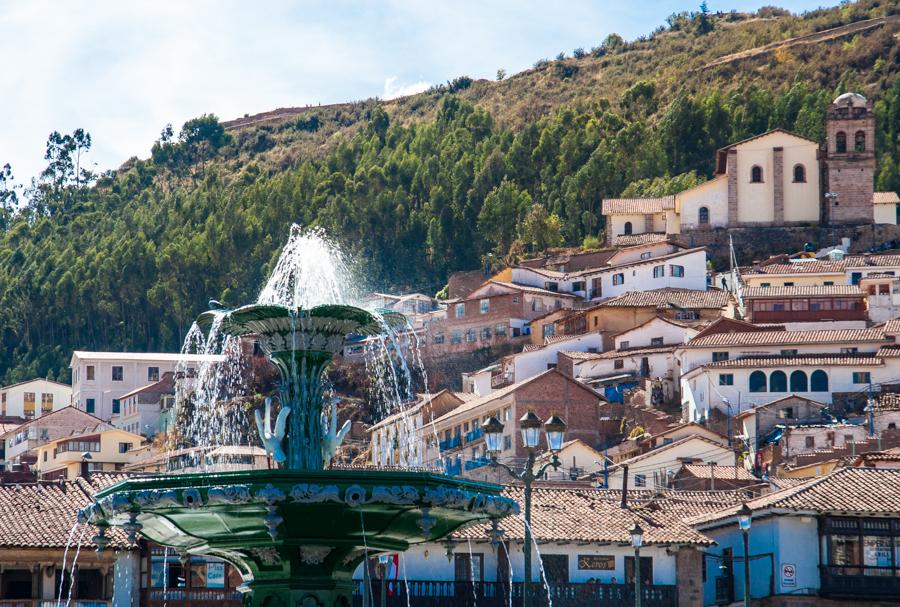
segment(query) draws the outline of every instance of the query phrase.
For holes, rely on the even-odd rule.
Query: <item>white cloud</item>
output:
[[[400,97],[411,95],[425,91],[431,86],[431,83],[423,80],[408,84],[401,83],[398,77],[393,76],[386,79],[384,83],[384,89],[382,98],[386,100],[393,99]]]

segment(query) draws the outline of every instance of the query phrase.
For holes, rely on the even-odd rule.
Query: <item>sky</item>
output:
[[[530,67],[538,59],[597,45],[612,31],[630,39],[652,32],[671,13],[698,7],[669,0],[625,2],[618,0],[451,0],[286,1],[178,0],[93,0],[82,2],[0,0],[0,116],[0,166],[10,162],[17,182],[27,184],[45,165],[43,157],[47,136],[54,130],[67,133],[82,127],[92,135],[91,160],[97,170],[113,169],[132,156],[145,157],[164,126],[171,123],[177,132],[183,121],[210,112],[225,120],[282,107],[341,102],[376,97],[388,98],[414,93],[464,74],[476,78],[494,78],[499,67],[511,74]],[[751,11],[773,2],[796,13],[813,9],[829,0],[730,0],[729,4],[708,0],[709,9]]]

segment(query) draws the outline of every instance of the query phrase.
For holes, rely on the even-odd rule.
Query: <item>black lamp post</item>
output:
[[[634,580],[635,602],[635,607],[641,607],[641,580],[640,551],[643,541],[643,530],[636,521],[629,529],[632,545],[634,548]]]
[[[524,508],[525,530],[523,603],[524,607],[531,607],[531,559],[532,553],[531,504],[532,483],[535,479],[541,477],[549,467],[556,469],[561,465],[558,455],[565,438],[566,424],[558,415],[552,415],[544,424],[533,411],[529,411],[518,421],[523,444],[528,450],[527,460],[523,468],[519,470],[497,461],[497,455],[502,449],[502,445],[504,425],[494,416],[482,424],[487,450],[490,455],[491,467],[499,467],[524,484]],[[543,424],[549,451],[552,455],[551,460],[535,471],[536,449],[539,445],[540,433]]]
[[[744,607],[750,607],[751,604],[750,581],[749,544],[749,532],[751,527],[752,517],[752,511],[745,502],[737,512],[743,541],[744,563]]]

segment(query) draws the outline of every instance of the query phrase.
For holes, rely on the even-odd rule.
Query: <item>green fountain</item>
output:
[[[347,334],[374,335],[385,329],[385,318],[348,305],[319,305],[308,309],[256,304],[232,310],[211,310],[198,318],[199,326],[234,336],[253,335],[280,372],[280,409],[273,427],[271,402],[266,403],[265,417],[256,412],[257,425],[267,453],[281,465],[278,469],[154,476],[129,479],[98,493],[95,501],[81,516],[99,527],[100,546],[106,526],[121,526],[134,542],[139,535],[185,554],[215,555],[235,565],[243,576],[247,605],[262,607],[350,607],[354,570],[364,559],[380,553],[404,551],[413,543],[439,540],[470,523],[503,517],[517,510],[516,503],[499,495],[500,487],[423,472],[369,469],[331,470],[325,467],[346,431],[323,423],[323,370],[343,347]]]

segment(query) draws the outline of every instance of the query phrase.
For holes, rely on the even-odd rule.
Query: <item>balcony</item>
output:
[[[353,607],[363,607],[363,593],[375,598],[375,604],[387,607],[506,607],[511,604],[522,605],[523,584],[518,582],[476,582],[434,581],[387,581],[384,597],[384,604],[380,602],[382,581],[373,579],[370,590],[364,582],[356,581],[353,597]],[[531,595],[533,607],[581,607],[588,605],[595,607],[630,607],[635,605],[633,585],[609,584],[551,583],[549,589],[538,583],[532,583]],[[676,586],[644,586],[641,590],[642,607],[671,607],[678,604]]]
[[[456,476],[460,475],[462,471],[462,466],[458,463],[447,463],[445,466],[445,474],[449,476]]]
[[[512,372],[506,372],[491,376],[491,386],[493,389],[497,389],[505,387],[513,383],[513,376]]]
[[[457,435],[449,439],[439,442],[439,450],[443,451],[459,447],[461,446],[461,436]]]
[[[486,457],[482,457],[471,460],[465,462],[465,470],[470,471],[490,464],[490,459]]]
[[[894,599],[900,595],[900,569],[888,567],[821,566],[821,595],[828,597],[855,598],[859,597],[884,598]]]
[[[467,443],[477,440],[483,436],[483,430],[480,426],[466,433],[465,437]]]

